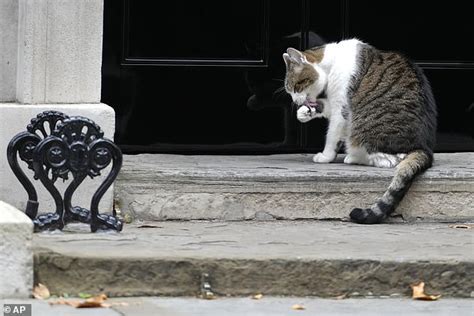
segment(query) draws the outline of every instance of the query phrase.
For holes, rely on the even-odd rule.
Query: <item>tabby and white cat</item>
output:
[[[299,121],[306,122],[319,117],[328,118],[329,124],[324,150],[313,157],[315,163],[328,163],[335,160],[339,142],[344,141],[347,155],[343,163],[368,165],[379,167],[396,167],[396,172],[387,192],[369,209],[354,208],[350,214],[352,220],[359,223],[379,223],[392,213],[408,190],[415,176],[432,166],[436,129],[436,106],[429,83],[421,69],[399,53],[379,50],[356,39],[352,39],[317,47],[302,52],[290,47],[283,56],[286,66],[285,88],[298,107],[297,116]]]

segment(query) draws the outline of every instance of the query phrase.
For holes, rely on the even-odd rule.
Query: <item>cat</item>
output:
[[[396,172],[386,192],[369,209],[355,208],[350,212],[350,217],[354,222],[367,224],[380,223],[394,211],[408,190],[416,176],[432,166],[437,124],[437,114],[436,105],[429,82],[420,68],[400,53],[380,50],[357,39],[349,39],[335,43],[331,43],[304,51],[288,48],[283,57],[286,66],[285,89],[297,107],[297,119],[303,123],[319,117],[327,118],[329,123],[324,150],[313,157],[315,163],[329,163],[335,160],[339,144],[344,142],[346,153],[344,163],[365,165],[388,168],[396,167]]]

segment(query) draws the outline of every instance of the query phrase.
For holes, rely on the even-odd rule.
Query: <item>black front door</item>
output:
[[[236,153],[316,152],[323,147],[326,124],[323,120],[315,120],[307,124],[297,122],[289,98],[283,90],[284,64],[280,55],[290,46],[303,49],[348,37],[357,37],[383,49],[396,49],[404,52],[422,65],[432,83],[440,110],[438,151],[474,150],[473,133],[474,96],[471,88],[474,77],[474,25],[465,2],[459,2],[461,6],[445,6],[436,2],[414,1],[383,2],[372,0],[350,1],[312,1],[308,0],[280,1],[269,0],[181,1],[105,0],[103,79],[102,101],[114,107],[117,119],[116,140],[125,152]]]

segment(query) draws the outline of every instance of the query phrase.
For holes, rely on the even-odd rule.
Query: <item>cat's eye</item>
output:
[[[306,78],[297,82],[294,87],[294,91],[298,93],[299,92],[300,92],[310,83],[310,79]]]
[[[298,80],[297,85],[298,85],[302,86],[307,84],[309,81],[309,79],[303,79],[299,81]]]

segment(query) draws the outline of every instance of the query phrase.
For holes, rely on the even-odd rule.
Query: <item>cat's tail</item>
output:
[[[390,184],[388,189],[380,199],[370,208],[366,209],[356,208],[351,211],[350,218],[357,223],[368,224],[380,223],[394,211],[407,192],[416,176],[431,166],[433,161],[433,155],[431,152],[422,150],[418,150],[411,152],[400,162],[396,168],[396,173]]]

